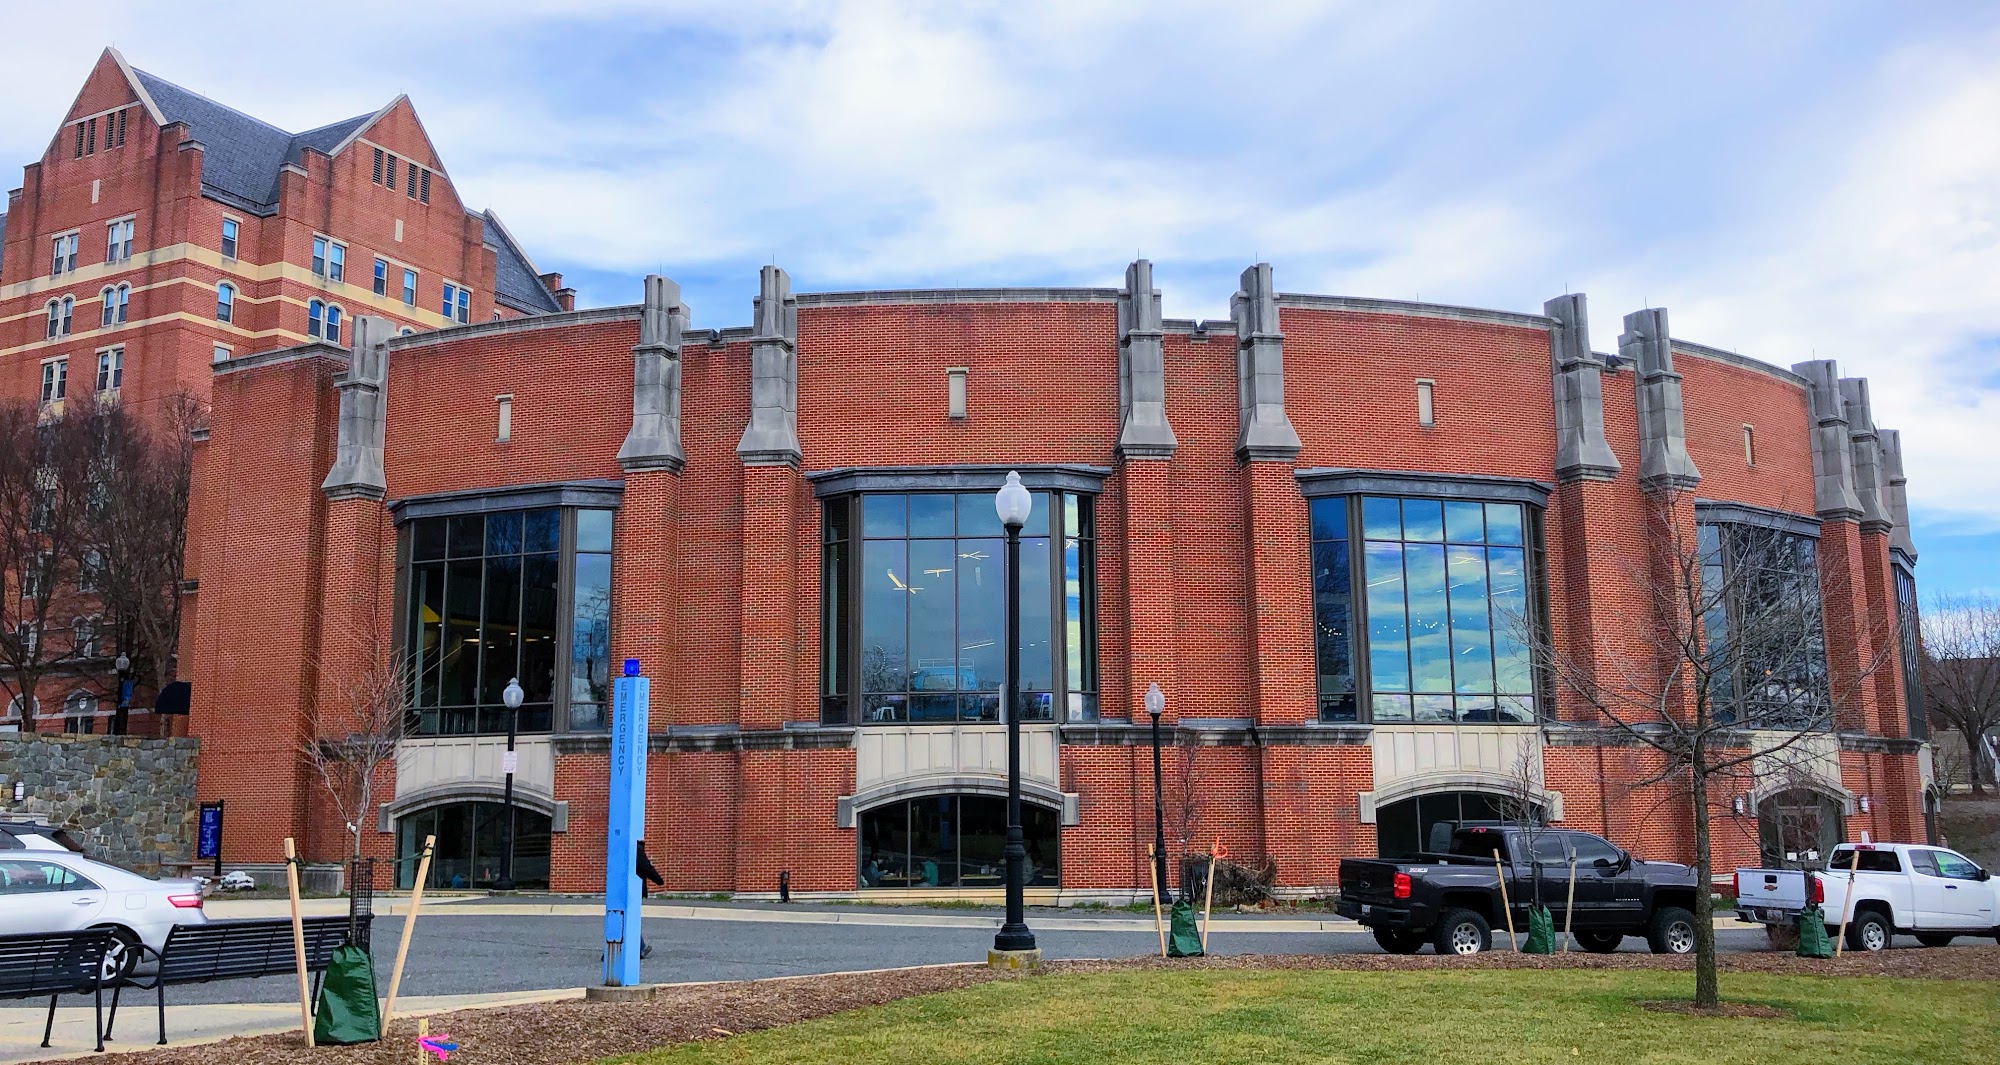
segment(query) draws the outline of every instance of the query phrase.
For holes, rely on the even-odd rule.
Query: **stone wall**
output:
[[[159,873],[161,862],[180,862],[193,858],[198,816],[195,787],[199,744],[197,739],[0,733],[0,818],[44,821],[67,830],[92,857],[145,873]],[[26,784],[22,800],[14,800],[16,781]]]

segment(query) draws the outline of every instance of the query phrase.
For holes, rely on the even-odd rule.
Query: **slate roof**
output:
[[[204,145],[202,182],[204,191],[220,200],[261,215],[275,213],[281,167],[297,161],[303,148],[311,147],[327,153],[373,117],[371,112],[296,135],[136,68],[132,72],[160,110],[166,122],[184,122],[190,127],[190,136]]]
[[[495,280],[495,298],[502,302],[528,313],[555,313],[563,310],[555,297],[541,281],[540,274],[519,245],[491,210],[483,212],[485,246],[494,250],[496,257]]]

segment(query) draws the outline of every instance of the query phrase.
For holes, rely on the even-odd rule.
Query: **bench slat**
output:
[[[296,970],[291,921],[287,919],[256,919],[175,927],[163,948],[159,974],[163,984],[183,984],[291,973]],[[348,941],[349,919],[343,916],[306,918],[302,921],[307,969],[313,973],[325,970],[334,951]],[[369,927],[370,919],[362,920],[364,930]]]
[[[103,958],[112,941],[110,932],[100,929],[70,932],[0,936],[0,999],[27,997],[89,991],[98,986]]]

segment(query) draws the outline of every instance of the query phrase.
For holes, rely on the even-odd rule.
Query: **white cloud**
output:
[[[408,90],[469,201],[496,207],[543,267],[587,275],[585,298],[629,301],[635,285],[597,290],[598,278],[655,270],[706,281],[690,293],[709,325],[742,320],[757,264],[776,257],[804,289],[915,284],[1114,284],[1134,251],[1156,259],[1170,315],[1223,317],[1238,272],[1257,257],[1274,262],[1282,288],[1529,309],[1567,288],[1591,293],[1600,348],[1611,346],[1621,312],[1650,304],[1670,307],[1678,334],[1783,364],[1819,354],[1873,380],[1879,422],[1903,429],[1914,502],[1926,518],[2000,530],[2000,465],[1984,461],[1988,425],[1999,424],[2000,242],[2000,27],[1989,13],[1831,4],[1809,21],[1782,5],[1628,11],[1555,3],[1529,8],[1425,4],[1011,1],[923,4],[898,0],[451,0],[429,4],[358,0],[333,21],[312,10],[217,2],[197,21],[142,3],[106,3],[94,24],[127,27],[132,62],[293,129],[367,111]],[[100,44],[77,37],[61,7],[20,11],[0,49],[0,146],[22,161],[37,155]],[[274,39],[310,41],[311,49],[247,48],[212,27],[253,19]]]

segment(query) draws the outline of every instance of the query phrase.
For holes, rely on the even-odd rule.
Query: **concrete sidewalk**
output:
[[[801,908],[779,904],[745,906],[664,901],[646,903],[642,915],[647,919],[850,926],[997,929],[1003,921],[1001,914],[898,913],[887,907]],[[425,898],[422,917],[477,916],[602,916],[602,902],[583,900],[528,901],[520,898],[497,899],[480,896],[450,896],[439,899]],[[1367,930],[1353,921],[1329,914],[1322,917],[1284,917],[1215,913],[1212,927],[1231,934],[1256,933],[1289,934],[1306,933],[1365,934]],[[1156,928],[1152,915],[1054,915],[1063,911],[1038,910],[1029,915],[1033,927],[1053,931],[1150,932]],[[288,901],[211,899],[204,909],[215,919],[288,917]],[[345,915],[345,899],[312,899],[301,904],[306,916]],[[376,914],[396,917],[408,911],[408,897],[376,897]],[[1715,927],[1741,927],[1732,914],[1716,916]]]
[[[0,1065],[46,1060],[94,1057],[94,1007],[59,1005],[50,1048],[39,1047],[47,1012],[45,1001],[41,1007],[0,1007]],[[206,1043],[228,1038],[298,1031],[301,1022],[296,1002],[211,1005],[177,1005],[169,1001],[167,1015],[169,1047]],[[462,1010],[580,999],[585,994],[581,987],[560,990],[405,998],[397,1003],[398,1029],[407,1018]],[[158,1036],[158,1017],[153,999],[143,994],[122,998],[114,1031],[117,1038],[106,1043],[107,1052],[152,1049]],[[64,1003],[88,1000],[67,996]]]
[[[878,907],[841,910],[703,905],[680,902],[648,902],[642,912],[646,919],[794,924],[993,929],[1002,924],[1002,915],[878,912]],[[539,902],[461,898],[434,901],[426,897],[421,917],[480,916],[602,916],[602,903],[572,900]],[[1274,918],[1217,914],[1213,917],[1216,929],[1238,932],[1363,932],[1354,922],[1330,915],[1322,918]],[[1030,918],[1035,927],[1058,931],[1153,931],[1156,922],[1149,916],[1048,916],[1039,911]],[[289,917],[290,909],[286,900],[240,900],[214,899],[204,909],[214,919]],[[333,916],[347,913],[345,899],[312,899],[301,903],[304,916]],[[408,899],[386,900],[378,896],[374,908],[378,916],[398,916],[408,912]]]

